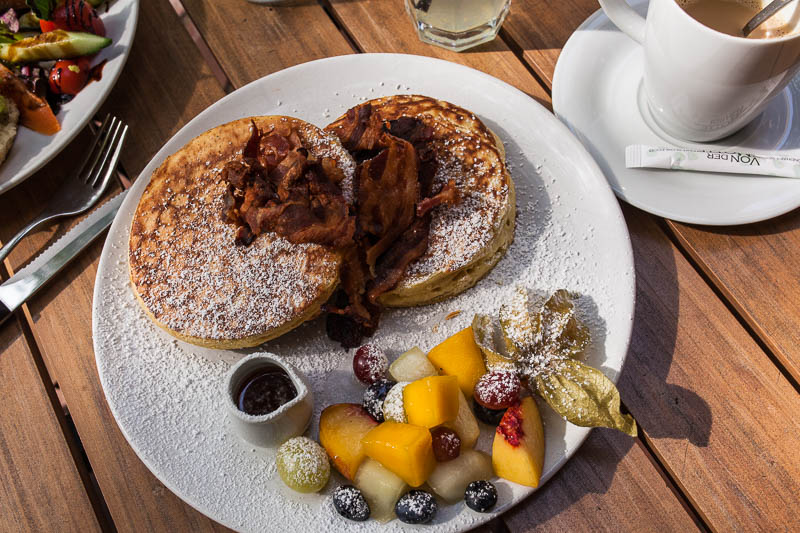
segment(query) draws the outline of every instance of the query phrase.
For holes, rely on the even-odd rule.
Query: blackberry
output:
[[[411,490],[400,498],[395,506],[395,512],[397,516],[403,523],[416,524],[426,523],[433,519],[438,509],[436,501],[430,493],[420,490]]]
[[[363,398],[362,404],[364,408],[376,421],[380,423],[384,421],[383,404],[385,398],[389,391],[397,382],[389,380],[381,379],[369,386],[365,391]]]
[[[478,512],[487,512],[494,507],[497,501],[497,492],[495,487],[491,482],[484,480],[470,482],[465,491],[465,502],[468,507]]]
[[[505,409],[496,410],[487,408],[476,402],[473,402],[473,410],[477,418],[484,423],[495,426],[499,424],[505,412]]]
[[[364,521],[368,519],[370,515],[370,509],[368,504],[359,489],[351,485],[344,485],[336,488],[333,494],[333,504],[337,512],[345,518],[355,521]]]

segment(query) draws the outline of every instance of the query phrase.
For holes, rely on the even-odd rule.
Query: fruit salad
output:
[[[329,479],[328,457],[335,468],[348,482],[333,490],[332,506],[342,517],[355,521],[374,519],[383,523],[396,518],[408,524],[424,524],[433,521],[441,505],[463,503],[477,513],[491,512],[499,502],[494,480],[499,478],[528,487],[538,487],[544,468],[545,435],[536,395],[570,421],[581,425],[608,426],[635,435],[636,427],[632,418],[619,412],[619,395],[612,382],[579,360],[589,342],[589,332],[577,318],[570,293],[561,290],[553,294],[536,313],[531,311],[526,292],[522,289],[497,318],[476,315],[472,325],[447,338],[426,353],[416,346],[398,356],[392,363],[380,347],[366,344],[355,351],[352,364],[355,378],[365,386],[361,403],[341,403],[325,407],[319,421],[319,444],[302,436],[288,441],[278,452],[279,473],[288,486],[302,492],[321,490]],[[481,430],[480,422],[492,428],[491,454],[475,449]],[[504,338],[504,346],[496,346],[494,338]]]

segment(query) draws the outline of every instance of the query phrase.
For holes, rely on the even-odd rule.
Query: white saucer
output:
[[[651,213],[681,222],[711,225],[729,225],[751,223],[775,217],[800,206],[800,181],[794,179],[667,170],[629,169],[625,167],[625,147],[631,144],[692,147],[712,146],[719,149],[760,153],[778,151],[784,156],[800,157],[800,126],[795,119],[794,111],[800,109],[800,79],[796,78],[750,125],[724,140],[704,145],[674,139],[654,124],[644,99],[642,84],[643,54],[640,46],[617,29],[599,9],[578,28],[565,45],[556,66],[553,83],[553,105],[555,113],[581,140],[601,167],[612,188],[620,199]],[[648,1],[635,0],[630,3],[641,14],[646,14]]]

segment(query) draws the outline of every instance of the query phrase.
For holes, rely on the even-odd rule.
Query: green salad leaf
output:
[[[574,359],[570,359],[560,362],[557,370],[546,375],[536,376],[534,383],[536,392],[561,416],[576,425],[586,427],[607,427],[619,430],[633,437],[637,435],[636,421],[629,415],[622,414],[620,410],[620,394],[614,383],[598,370]]]
[[[0,44],[8,44],[16,42],[17,38],[15,33],[4,23],[0,21]]]
[[[26,0],[26,4],[39,19],[49,20],[52,13],[57,6],[57,0]]]

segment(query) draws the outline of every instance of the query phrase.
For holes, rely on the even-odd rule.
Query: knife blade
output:
[[[22,269],[0,286],[0,323],[4,322],[20,306],[85,248],[111,224],[127,192],[127,190],[121,192],[91,213]]]

